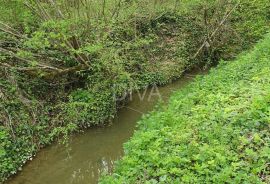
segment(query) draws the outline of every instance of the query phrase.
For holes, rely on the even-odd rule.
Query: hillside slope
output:
[[[146,116],[139,123],[139,129],[132,138],[125,146],[125,157],[118,163],[114,174],[102,178],[101,183],[225,183],[270,183],[270,134],[269,130],[270,124],[270,34],[268,34],[263,41],[256,45],[254,49],[248,53],[244,53],[233,62],[223,62],[216,68],[211,70],[210,74],[204,77],[200,77],[194,82],[183,90],[177,92],[172,96],[168,105],[163,105],[157,110]]]

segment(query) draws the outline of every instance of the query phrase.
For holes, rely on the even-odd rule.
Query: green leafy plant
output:
[[[270,118],[270,102],[269,98],[270,90],[270,35],[268,34],[263,41],[257,44],[253,50],[238,57],[235,61],[229,62],[224,61],[204,77],[199,77],[192,83],[182,90],[177,92],[171,97],[168,105],[162,105],[155,111],[144,117],[138,124],[138,129],[132,138],[125,145],[125,156],[117,162],[114,173],[103,176],[100,183],[266,183],[270,182],[269,154],[270,138],[269,128]]]
[[[77,1],[59,0],[42,1],[38,0],[1,0],[0,5],[0,111],[1,138],[6,146],[0,145],[0,181],[15,173],[25,162],[41,148],[50,143],[58,137],[67,138],[70,133],[79,129],[103,124],[110,121],[114,116],[119,106],[115,99],[133,89],[141,89],[149,85],[163,85],[181,77],[183,73],[197,66],[211,65],[222,59],[230,59],[249,47],[263,36],[269,27],[269,0],[240,1],[227,1],[213,0],[209,1],[189,0],[180,1],[176,0],[130,0],[126,1],[106,0]],[[176,174],[180,172],[175,166],[169,171]],[[261,82],[260,75],[253,77],[254,81]],[[159,178],[163,181],[170,179],[169,175]],[[209,39],[209,35],[217,29],[216,34]],[[157,182],[158,178],[152,178],[151,182]],[[201,45],[206,43],[206,39],[208,44],[200,49]],[[228,12],[232,13],[223,21]],[[153,151],[156,159],[159,154]],[[261,137],[256,136],[258,142]]]

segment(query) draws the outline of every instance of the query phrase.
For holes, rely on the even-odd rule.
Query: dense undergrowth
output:
[[[197,78],[194,82],[172,96],[168,105],[162,105],[155,111],[144,117],[138,124],[139,129],[132,138],[125,146],[125,156],[117,165],[114,175],[102,178],[101,183],[213,183],[270,183],[270,100],[270,33],[265,39],[256,46],[253,50],[238,57],[235,61],[229,62],[222,61],[217,68],[211,70],[207,76]]]
[[[179,77],[186,71],[196,65],[211,65],[221,59],[232,59],[240,52],[248,48],[264,35],[269,26],[270,18],[270,6],[268,0],[246,0],[239,2],[234,0],[230,1],[214,0],[209,1],[185,0],[181,1],[173,0],[164,1],[160,0],[118,0],[87,0],[83,1],[53,0],[0,0],[0,171],[0,181],[15,173],[36,151],[45,145],[51,143],[57,136],[67,136],[70,132],[87,127],[104,124],[114,117],[118,107],[117,97],[124,96],[126,91],[143,88],[148,85],[158,84],[163,85]],[[201,50],[198,49],[205,43]]]

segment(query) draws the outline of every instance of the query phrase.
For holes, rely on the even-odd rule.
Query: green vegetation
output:
[[[216,0],[203,1],[197,0],[102,0],[71,1],[67,0],[0,0],[0,171],[0,181],[4,180],[12,174],[43,146],[50,143],[60,136],[65,137],[70,133],[79,129],[97,125],[102,125],[113,118],[118,108],[118,102],[115,97],[120,97],[127,91],[131,89],[139,89],[152,84],[164,85],[179,77],[186,71],[197,65],[208,66],[215,64],[221,59],[232,59],[243,50],[247,49],[263,36],[268,29],[270,20],[270,5],[268,0],[244,0],[239,3],[235,0],[230,1]]]
[[[157,110],[146,116],[139,123],[139,129],[132,138],[125,146],[125,156],[117,165],[114,175],[103,177],[101,183],[214,183],[270,183],[270,134],[269,130],[270,126],[270,33],[266,38],[249,53],[242,54],[236,61],[230,62],[223,61],[217,68],[211,70],[208,76],[198,78],[191,84],[182,90],[177,92],[172,96],[168,105],[160,105]]]

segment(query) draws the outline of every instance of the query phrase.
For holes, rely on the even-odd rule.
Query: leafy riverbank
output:
[[[160,106],[159,109],[146,116],[139,123],[139,129],[132,138],[125,146],[125,156],[117,165],[114,175],[102,178],[101,183],[217,183],[270,183],[270,134],[269,130],[270,126],[270,33],[249,53],[244,53],[232,62],[223,62],[216,68],[211,70],[210,74],[204,77],[198,77],[197,80],[184,89],[175,93],[171,98],[169,104]]]
[[[268,0],[261,0],[243,1],[239,5],[237,1],[195,1],[185,0],[180,2],[173,0],[165,1],[161,0],[117,1],[112,0],[70,1],[65,0],[61,1],[11,0],[2,0],[0,4],[0,52],[0,171],[0,182],[14,173],[42,147],[50,143],[58,137],[66,137],[69,133],[79,129],[104,124],[114,117],[118,107],[118,103],[115,97],[122,97],[126,91],[143,88],[148,85],[156,84],[161,85],[168,83],[181,76],[183,72],[197,65],[211,65],[221,59],[230,59],[235,57],[239,52],[248,48],[264,35],[269,26],[270,16]],[[198,50],[204,42],[204,47]]]

